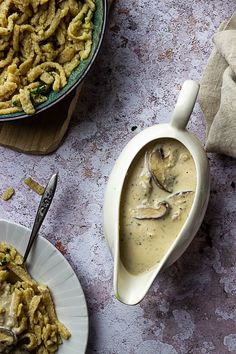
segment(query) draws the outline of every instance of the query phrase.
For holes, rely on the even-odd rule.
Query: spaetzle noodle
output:
[[[27,114],[34,114],[38,104],[46,101],[50,90],[57,92],[66,86],[68,78],[73,70],[90,55],[92,45],[93,15],[95,11],[95,0],[1,0],[0,5],[0,114],[7,114],[23,111]],[[36,82],[38,84],[33,88],[29,85]]]
[[[10,328],[17,335],[17,350],[23,353],[45,354],[54,353],[58,350],[59,345],[62,344],[62,339],[69,339],[70,333],[66,327],[58,320],[52,298],[49,290],[46,285],[39,285],[28,273],[23,265],[23,258],[13,246],[2,242],[0,245],[0,324]],[[2,343],[0,335],[0,344]]]

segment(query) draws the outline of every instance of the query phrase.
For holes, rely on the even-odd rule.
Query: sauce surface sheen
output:
[[[174,241],[181,230],[189,214],[194,199],[196,187],[196,170],[194,161],[188,149],[181,143],[174,139],[167,138],[163,139],[159,139],[143,148],[136,157],[129,168],[123,187],[120,208],[120,254],[122,262],[129,273],[138,274],[149,270],[161,260]],[[166,212],[160,217],[152,217],[153,211],[160,213],[160,204],[163,209],[167,206]],[[156,155],[159,164],[158,166],[155,160],[154,175],[151,164]]]

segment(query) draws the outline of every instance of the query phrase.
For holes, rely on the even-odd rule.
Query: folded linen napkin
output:
[[[222,23],[218,31],[213,38],[214,48],[211,54],[202,78],[198,100],[205,117],[207,126],[206,136],[207,135],[205,148],[207,152],[212,152],[224,154],[236,158],[236,11],[229,21]]]

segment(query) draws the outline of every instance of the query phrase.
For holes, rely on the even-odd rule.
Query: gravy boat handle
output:
[[[170,124],[174,127],[181,130],[185,130],[186,126],[188,122],[196,101],[198,93],[200,86],[197,82],[190,80],[186,80],[183,85],[173,112],[171,118]]]

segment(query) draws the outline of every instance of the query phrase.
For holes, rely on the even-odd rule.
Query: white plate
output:
[[[58,354],[84,354],[86,350],[88,335],[88,315],[85,297],[79,281],[71,267],[67,261],[59,251],[48,241],[44,238],[39,236],[30,253],[27,263],[27,268],[33,278],[39,283],[48,285],[53,296],[57,314],[59,319],[71,331],[71,338],[67,341],[65,340],[58,350]],[[18,224],[10,222],[0,219],[0,241],[5,241],[14,246],[23,255],[30,235],[30,230]]]

